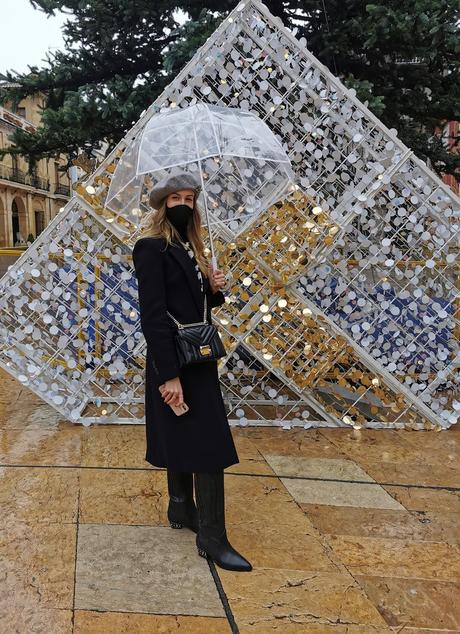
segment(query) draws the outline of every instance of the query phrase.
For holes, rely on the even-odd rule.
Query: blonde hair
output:
[[[153,209],[148,213],[144,217],[141,224],[141,237],[163,237],[169,246],[178,247],[171,242],[174,237],[182,240],[181,236],[172,223],[170,223],[166,215],[166,203],[167,197],[165,197],[158,209]],[[188,225],[187,232],[188,239],[191,244],[198,265],[202,274],[209,278],[211,273],[211,264],[204,252],[205,246],[201,236],[201,229],[202,227],[200,210],[196,202],[197,196],[195,192],[192,216]]]

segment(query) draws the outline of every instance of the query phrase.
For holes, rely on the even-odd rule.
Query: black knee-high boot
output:
[[[225,522],[224,477],[224,473],[221,469],[211,473],[195,473],[195,493],[198,511],[199,525],[196,541],[198,552],[201,556],[212,559],[216,564],[225,569],[237,571],[252,571],[252,565],[230,545],[227,538]]]
[[[167,469],[167,475],[169,499],[168,511],[167,512],[168,519],[172,528],[181,528],[185,526],[189,528],[196,533],[198,532],[198,515],[193,496],[193,473],[187,472],[178,472]]]

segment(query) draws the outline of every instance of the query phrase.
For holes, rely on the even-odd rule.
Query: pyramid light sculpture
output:
[[[299,187],[286,199],[263,212],[246,232],[231,240],[215,226],[220,268],[232,271],[234,280],[225,304],[214,312],[229,354],[220,365],[221,382],[231,423],[312,427],[317,425],[385,428],[444,429],[456,423],[460,414],[459,389],[459,198],[379,120],[307,50],[304,39],[299,40],[258,1],[249,0],[238,5],[88,180],[77,187],[77,195],[1,281],[2,365],[69,418],[83,422],[142,422],[142,341],[136,303],[136,290],[127,252],[138,237],[137,220],[130,213],[117,213],[103,205],[117,164],[152,112],[163,112],[201,102],[256,111],[288,151]],[[50,269],[47,242],[51,239],[70,268],[59,282],[65,292],[53,296],[56,272]],[[60,346],[58,364],[42,355],[40,345],[50,337],[49,292],[53,301],[52,321],[62,338],[50,340],[50,347]],[[88,315],[75,309],[81,300],[77,263],[87,243],[91,245],[83,266]],[[102,255],[105,271],[99,278],[93,271]],[[150,183],[145,182],[139,203],[146,205]],[[48,398],[56,388],[64,401]],[[94,316],[94,336],[88,317]]]

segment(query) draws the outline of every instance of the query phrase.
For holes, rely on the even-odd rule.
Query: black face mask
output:
[[[171,223],[180,231],[184,231],[192,217],[193,212],[192,208],[185,204],[179,204],[169,208],[166,204],[166,216]]]

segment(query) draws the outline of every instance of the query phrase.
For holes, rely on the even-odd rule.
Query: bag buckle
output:
[[[200,354],[203,356],[209,356],[211,353],[211,347],[208,345],[201,345],[200,348]]]

